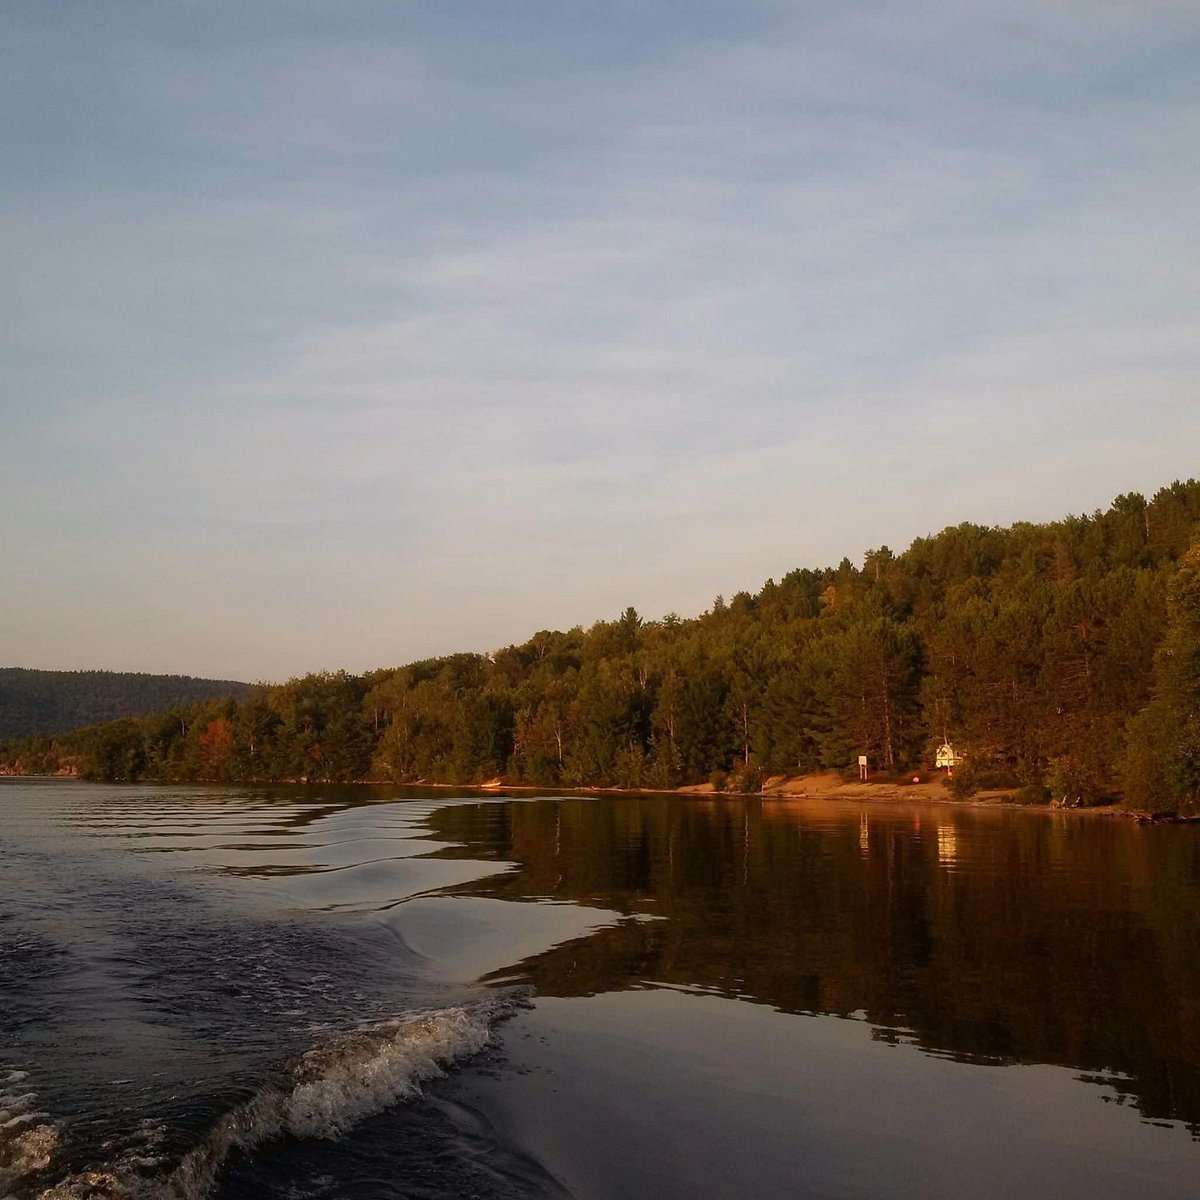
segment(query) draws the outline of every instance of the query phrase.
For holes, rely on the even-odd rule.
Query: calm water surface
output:
[[[1196,1197],[1200,1184],[1200,830],[1040,812],[662,797],[595,799],[456,796],[389,789],[113,787],[70,782],[0,780],[0,1197],[562,1197]]]

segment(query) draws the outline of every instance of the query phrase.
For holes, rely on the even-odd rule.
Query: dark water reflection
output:
[[[438,851],[443,856],[488,852],[516,861],[517,870],[470,883],[456,891],[513,901],[566,900],[661,920],[628,920],[530,957],[496,978],[530,980],[542,995],[578,997],[663,983],[763,1004],[783,1012],[865,1016],[881,1039],[907,1040],[934,1054],[970,1061],[1056,1064],[1099,1076],[1151,1118],[1179,1120],[1200,1131],[1200,840],[1195,829],[1140,827],[1116,818],[960,809],[859,808],[839,805],[626,797],[618,800],[575,799],[446,808],[430,819],[437,838],[465,847]]]
[[[669,797],[529,798],[359,788],[123,787],[0,780],[0,1196],[62,1200],[144,1197],[377,1197],[381,1200],[643,1196],[1004,1197],[1048,1190],[1061,1197],[1192,1196],[1200,1123],[1200,829],[1139,827],[1118,819],[1038,812]],[[454,1064],[448,1078],[430,1082],[432,1060]]]

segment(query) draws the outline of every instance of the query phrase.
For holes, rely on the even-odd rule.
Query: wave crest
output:
[[[58,1147],[59,1138],[57,1129],[48,1122],[47,1114],[38,1110],[36,1094],[23,1088],[28,1075],[20,1071],[11,1071],[0,1077],[0,1195],[5,1195],[27,1177],[42,1171],[48,1167]]]
[[[78,1174],[40,1193],[41,1200],[79,1200],[95,1198],[164,1197],[173,1200],[196,1200],[208,1191],[225,1161],[235,1151],[247,1152],[278,1137],[336,1138],[363,1120],[419,1093],[422,1084],[445,1073],[445,1068],[480,1051],[490,1042],[492,1025],[510,1009],[504,1001],[490,1001],[473,1008],[457,1007],[414,1014],[348,1031],[303,1054],[280,1080],[267,1086],[219,1119],[202,1143],[189,1151],[167,1175],[139,1178],[132,1163],[109,1163],[102,1169]]]
[[[304,1055],[295,1072],[296,1082],[284,1103],[281,1124],[286,1132],[301,1137],[335,1137],[362,1119],[417,1093],[422,1082],[442,1074],[443,1065],[479,1052],[490,1041],[490,1021],[461,1007],[389,1023],[354,1032]]]

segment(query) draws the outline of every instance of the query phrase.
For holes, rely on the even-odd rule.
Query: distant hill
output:
[[[244,682],[197,678],[188,676],[100,671],[49,671],[19,668],[0,668],[0,739],[60,732],[125,717],[141,716],[175,706],[190,706],[211,698],[227,696],[243,697],[251,688]]]

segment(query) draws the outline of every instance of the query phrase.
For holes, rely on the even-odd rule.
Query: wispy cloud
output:
[[[323,5],[139,7],[144,20],[116,22],[83,7],[52,23],[39,6],[18,6],[1,99],[24,119],[9,128],[0,204],[0,254],[10,285],[0,300],[6,504],[0,519],[6,562],[22,581],[0,601],[0,659],[37,665],[102,665],[277,676],[321,665],[363,667],[462,646],[491,647],[543,625],[587,621],[631,602],[650,613],[704,608],[715,594],[954,522],[1048,516],[1193,472],[1200,445],[1196,239],[1199,19],[1187,4],[755,5],[609,7],[604,28],[575,25],[558,5],[520,5],[495,20],[473,5],[364,6],[339,15]]]

